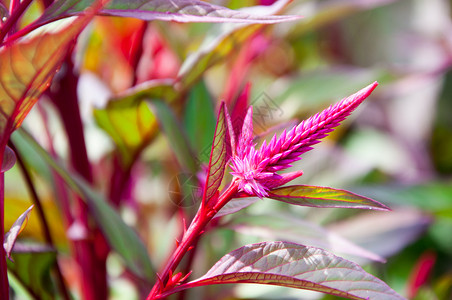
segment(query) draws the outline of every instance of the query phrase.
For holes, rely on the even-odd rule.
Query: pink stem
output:
[[[3,44],[4,39],[6,35],[11,33],[12,34],[19,18],[21,17],[24,12],[31,3],[34,0],[25,0],[21,2],[16,6],[16,7],[11,13],[11,15],[3,25],[1,28],[0,33],[0,44]]]
[[[4,234],[4,173],[0,171],[0,233],[2,244],[0,248],[0,276],[1,280],[0,285],[0,295],[3,295],[4,299],[9,299],[9,287],[7,275],[6,253],[3,246]],[[2,160],[0,157],[0,166]]]
[[[169,279],[169,275],[174,273],[175,270],[185,255],[204,231],[206,226],[219,210],[234,197],[238,190],[238,184],[234,181],[221,195],[216,203],[212,208],[208,208],[203,205],[202,204],[189,227],[184,234],[182,239],[169,261],[161,273],[158,280],[149,294],[146,300],[151,300],[159,298],[159,294],[165,291],[165,286]]]

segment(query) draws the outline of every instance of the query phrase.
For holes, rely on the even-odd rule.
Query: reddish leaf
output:
[[[326,187],[311,186],[303,185],[295,185],[291,186],[283,187],[271,190],[268,194],[267,198],[282,201],[291,204],[302,206],[317,207],[324,208],[329,207],[342,208],[346,208],[369,209],[386,211],[390,209],[384,205],[372,199],[358,195],[348,191]]]
[[[62,61],[80,33],[94,15],[94,11],[76,18],[53,23],[39,29],[21,39],[0,48],[0,119],[0,149],[4,148],[11,134],[22,122],[38,98],[49,85],[55,73],[60,66]]]
[[[22,230],[22,227],[24,223],[28,220],[28,216],[34,206],[32,204],[25,212],[21,214],[17,220],[15,221],[10,230],[6,233],[5,234],[4,239],[3,246],[7,255],[10,260],[11,258],[11,253],[15,243],[18,236]]]
[[[223,178],[226,164],[226,155],[227,151],[226,142],[227,126],[225,114],[225,103],[223,102],[219,111],[217,123],[213,141],[212,146],[206,181],[203,192],[203,203],[207,203],[215,194],[220,186],[221,182]]]
[[[285,242],[265,242],[261,243],[248,245],[231,252],[218,261],[205,275],[198,279],[183,285],[175,290],[179,291],[188,288],[207,285],[233,283],[251,283],[275,285],[322,292],[352,299],[395,300],[404,299],[381,280],[369,274],[356,264],[334,255],[322,249]]]

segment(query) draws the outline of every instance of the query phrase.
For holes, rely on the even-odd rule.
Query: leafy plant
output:
[[[354,11],[371,9],[359,1],[344,1],[342,8],[329,1],[323,1],[318,12],[302,21],[292,0],[250,1],[259,5],[242,8],[238,1],[230,1],[229,7],[196,0],[91,1],[41,0],[40,8],[30,7],[32,0],[0,2],[1,21],[0,42],[0,175],[0,230],[4,244],[0,253],[0,294],[4,300],[23,294],[35,299],[106,299],[120,292],[112,282],[122,280],[133,288],[117,297],[156,299],[171,297],[201,299],[242,298],[223,284],[251,283],[313,291],[351,299],[405,299],[376,276],[372,266],[363,268],[352,260],[382,262],[416,240],[434,219],[415,210],[392,213],[387,205],[345,189],[315,185],[315,173],[312,169],[301,171],[298,161],[338,127],[377,88],[377,81],[394,83],[399,77],[386,70],[356,70],[320,68],[315,74],[309,73],[310,63],[321,65],[309,35],[326,23],[341,20]],[[422,272],[431,272],[436,258],[430,252],[421,257],[408,282],[408,297],[415,298],[427,281]],[[368,235],[378,240],[360,242],[359,236],[347,238],[347,225],[359,219],[363,225],[374,220],[390,219],[382,231]],[[32,199],[33,207],[21,201],[9,201],[8,186],[3,183],[5,176],[21,175]],[[297,121],[320,103],[348,94],[369,82],[373,83],[303,121]],[[361,194],[375,194],[387,203],[392,196],[407,199],[400,190],[385,194],[386,188],[365,188]],[[435,214],[449,216],[450,204],[435,209],[428,207]],[[275,81],[276,98],[266,94],[270,81]],[[343,208],[374,211],[372,215],[352,212]],[[300,81],[293,75],[298,68],[304,71]],[[342,129],[333,134],[348,138],[348,133]],[[296,54],[291,47],[299,42],[303,45]],[[85,101],[98,101],[93,110]],[[389,1],[374,1],[374,6],[384,5]],[[282,25],[273,32],[270,24]],[[280,14],[294,8],[295,14]],[[391,246],[381,249],[389,238]],[[448,295],[444,288],[437,294]],[[295,171],[282,172],[293,166]]]

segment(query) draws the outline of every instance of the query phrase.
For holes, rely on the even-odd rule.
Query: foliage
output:
[[[254,1],[142,0],[138,1],[2,0],[0,4],[0,159],[0,230],[4,243],[0,253],[0,294],[2,299],[242,299],[256,298],[443,299],[451,298],[452,274],[448,264],[452,258],[450,164],[451,125],[449,114],[451,52],[450,9],[446,1],[349,0],[339,1]]]

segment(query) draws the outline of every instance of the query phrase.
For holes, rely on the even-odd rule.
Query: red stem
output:
[[[0,281],[1,279],[0,286],[0,294],[5,299],[9,299],[9,287],[7,275],[6,253],[3,246],[4,234],[4,173],[0,171],[0,235],[2,243],[2,246],[0,246]],[[0,163],[2,160],[3,154],[1,154]]]
[[[159,294],[165,291],[165,286],[169,279],[170,273],[173,274],[182,259],[204,231],[206,226],[221,208],[234,197],[238,190],[238,184],[234,181],[221,195],[216,203],[211,208],[202,204],[192,222],[187,230],[184,234],[182,239],[169,261],[159,276],[160,280],[158,280],[149,294],[146,300],[151,300],[159,298]]]
[[[5,38],[7,34],[13,33],[13,32],[18,20],[33,0],[24,0],[18,4],[14,10],[15,11],[12,11],[10,16],[1,28],[0,33],[0,44],[3,44],[4,38]]]
[[[82,123],[78,104],[77,89],[78,76],[74,72],[74,66],[71,59],[71,51],[70,51],[60,72],[62,72],[58,82],[54,85],[55,89],[49,94],[60,114],[69,141],[71,164],[73,168],[89,182],[93,182],[92,177],[91,168],[87,154]],[[107,299],[108,295],[106,265],[106,260],[108,253],[108,245],[98,229],[93,226],[90,220],[87,205],[78,197],[76,197],[76,207],[75,218],[82,226],[88,230],[88,235],[86,239],[74,241],[75,257],[81,269],[82,289],[82,295],[85,300]]]

